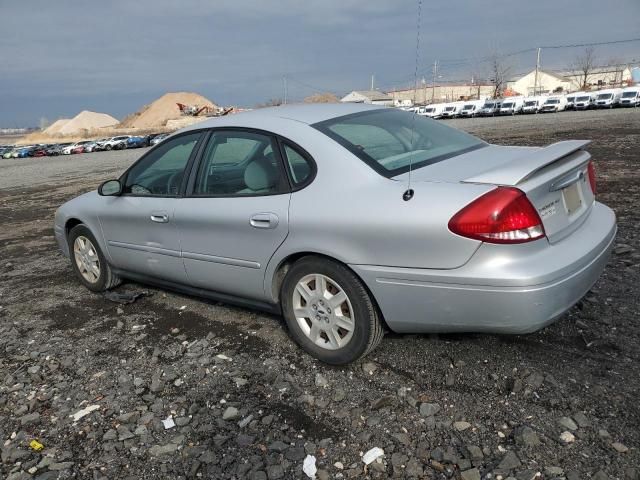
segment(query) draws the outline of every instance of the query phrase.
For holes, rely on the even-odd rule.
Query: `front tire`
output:
[[[354,273],[342,264],[321,257],[309,256],[298,260],[288,271],[281,288],[281,301],[283,313],[291,335],[302,348],[316,358],[326,363],[336,365],[344,365],[355,361],[371,352],[380,342],[384,333],[377,309],[364,285]]]
[[[111,268],[107,262],[94,236],[88,228],[82,224],[74,227],[68,234],[68,242],[71,262],[73,270],[80,281],[86,288],[94,292],[99,292],[111,289],[121,283],[120,278],[114,274]]]

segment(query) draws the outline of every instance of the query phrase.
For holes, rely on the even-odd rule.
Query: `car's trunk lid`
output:
[[[582,140],[560,142],[544,147],[503,147],[494,145],[461,155],[412,172],[412,181],[427,181],[484,184],[500,186],[513,186],[523,191],[537,210],[542,220],[547,237],[552,244],[571,234],[584,220],[594,201],[594,195],[590,186],[587,167],[591,156],[583,149],[591,142]],[[407,180],[408,173],[394,178],[398,180]]]

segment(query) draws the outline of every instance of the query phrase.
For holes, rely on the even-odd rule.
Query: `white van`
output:
[[[584,110],[592,108],[595,101],[595,93],[583,92],[575,97],[574,106],[575,110]]]
[[[501,115],[514,115],[522,112],[524,101],[523,97],[509,97],[502,100],[498,114]]]
[[[473,117],[477,115],[484,104],[484,100],[476,100],[474,101],[470,101],[464,102],[459,114],[460,117]]]
[[[478,113],[479,116],[494,116],[499,108],[500,102],[501,101],[493,99],[489,99],[485,101],[482,107]]]
[[[635,107],[640,106],[640,85],[636,86],[630,87],[623,89],[618,106],[623,107]]]
[[[458,116],[463,107],[463,102],[455,102],[451,103],[445,104],[444,108],[441,114],[441,118],[454,118]]]
[[[610,89],[602,90],[596,92],[595,105],[594,103],[595,108],[612,108],[617,105],[619,101],[622,94],[622,89],[618,88],[614,89]]]
[[[559,112],[565,110],[567,102],[566,98],[563,96],[549,96],[544,102],[540,111],[544,113],[551,112]]]
[[[440,119],[445,104],[432,104],[422,108],[417,112],[419,116],[420,115],[435,119]]]
[[[523,114],[537,114],[541,109],[544,102],[544,97],[526,97],[523,102],[522,111]]]
[[[572,92],[574,93],[567,94],[566,97],[567,102],[566,106],[566,110],[574,110],[575,108],[575,101],[578,96],[584,95],[584,92]]]

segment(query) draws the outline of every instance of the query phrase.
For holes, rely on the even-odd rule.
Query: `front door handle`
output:
[[[150,220],[157,223],[168,223],[169,221],[169,217],[167,213],[163,212],[153,212],[150,217]]]
[[[277,215],[273,213],[268,212],[266,213],[261,213],[255,214],[250,217],[250,225],[255,228],[273,229],[276,228],[279,222],[279,219]]]

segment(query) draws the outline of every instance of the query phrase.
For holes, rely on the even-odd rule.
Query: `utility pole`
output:
[[[287,93],[288,95],[287,88],[287,79],[285,74],[283,77],[283,102],[286,106],[287,102]]]
[[[371,76],[371,86],[370,90],[373,91],[374,89],[374,79],[375,77],[373,73]]]
[[[540,65],[540,61],[541,49],[539,46],[537,49],[537,56],[535,73],[534,86],[534,96],[537,96],[538,92],[538,80]]]
[[[434,103],[435,93],[435,84],[437,76],[438,60],[436,60],[434,61],[433,72],[432,92],[432,103]]]

